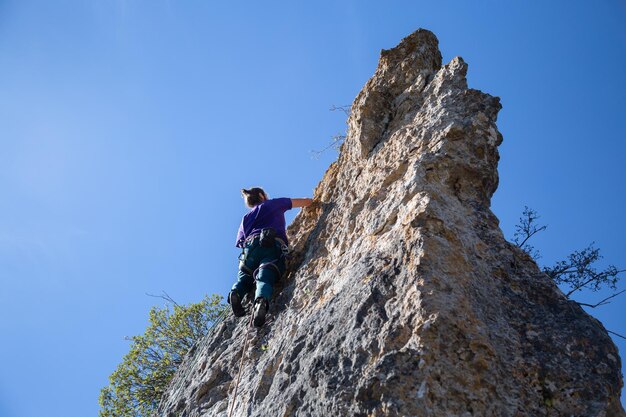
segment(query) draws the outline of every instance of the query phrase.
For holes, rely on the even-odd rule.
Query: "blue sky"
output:
[[[181,304],[200,300],[205,293],[226,293],[235,276],[237,251],[232,245],[240,219],[245,212],[238,190],[244,186],[263,185],[272,196],[308,197],[336,154],[331,151],[314,160],[309,151],[324,148],[332,135],[345,130],[344,115],[329,111],[330,106],[349,104],[374,71],[380,49],[392,47],[419,26],[436,32],[445,62],[460,54],[469,64],[469,85],[503,99],[498,125],[504,136],[500,166],[501,181],[492,206],[509,238],[525,204],[535,208],[550,227],[533,242],[543,253],[542,263],[550,263],[595,240],[609,262],[625,268],[626,221],[622,215],[626,192],[626,2],[622,1],[476,2],[457,1],[335,2],[228,2],[145,0],[60,0],[56,1],[0,0],[0,324],[1,336],[0,415],[10,417],[80,417],[97,414],[97,395],[129,346],[123,336],[141,333],[146,326],[148,309],[159,301],[144,294],[166,291]],[[625,334],[626,296],[591,312],[610,329]],[[579,300],[598,300],[603,294],[580,294]],[[615,340],[624,355],[626,343]]]

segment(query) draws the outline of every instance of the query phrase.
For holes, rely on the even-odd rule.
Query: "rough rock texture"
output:
[[[337,161],[331,165],[315,191],[315,198],[324,203],[301,212],[289,229],[293,250],[289,273],[272,304],[272,320],[261,330],[251,330],[249,344],[245,351],[233,416],[624,416],[619,400],[622,383],[618,352],[602,325],[565,297],[528,256],[506,241],[489,206],[498,182],[498,146],[502,140],[495,124],[500,100],[466,86],[467,65],[458,57],[443,67],[436,37],[426,30],[417,30],[391,50],[382,51],[378,69],[353,102],[348,134]],[[160,406],[159,416],[227,416],[241,359],[247,320],[228,317],[190,354]]]

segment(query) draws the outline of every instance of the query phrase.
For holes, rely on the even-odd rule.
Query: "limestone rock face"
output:
[[[498,184],[498,146],[503,139],[496,127],[499,99],[466,86],[467,64],[458,56],[443,67],[436,37],[426,30],[417,30],[392,50],[382,51],[377,70],[353,102],[348,134],[337,161],[329,167],[313,196],[321,203],[301,211],[289,229],[293,250],[289,263],[289,272],[275,292],[269,324],[259,330],[250,330],[248,347],[243,348],[248,319],[225,318],[187,358],[161,403],[159,417],[227,416],[230,403],[234,401],[233,416],[421,416],[624,416],[619,400],[622,383],[620,357],[603,326],[566,297],[527,255],[506,241],[490,208],[490,199]],[[237,397],[233,396],[243,354]]]

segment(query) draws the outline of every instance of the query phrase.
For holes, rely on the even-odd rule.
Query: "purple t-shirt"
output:
[[[238,231],[236,246],[241,248],[244,241],[250,236],[260,233],[263,228],[274,228],[277,233],[277,237],[283,240],[287,243],[286,228],[286,223],[284,213],[288,210],[292,209],[292,202],[290,198],[276,198],[267,200],[251,209],[251,211],[244,216]]]

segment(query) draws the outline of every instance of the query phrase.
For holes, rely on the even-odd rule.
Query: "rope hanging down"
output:
[[[252,311],[250,315],[250,320],[247,327],[245,340],[238,371],[237,379],[236,380],[234,393],[229,412],[228,417],[232,417],[232,414],[234,410],[234,406],[236,402],[238,387],[241,375],[243,365],[243,361],[245,354],[249,338],[250,329],[252,328],[253,319],[254,315]]]

